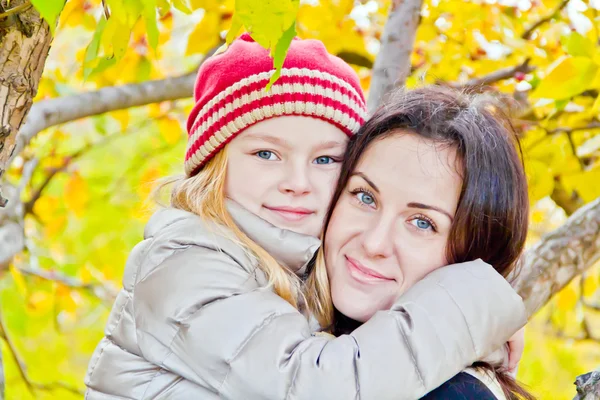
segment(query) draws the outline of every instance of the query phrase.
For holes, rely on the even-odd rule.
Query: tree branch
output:
[[[463,83],[449,83],[450,86],[458,89],[477,88],[491,85],[500,81],[512,78],[519,72],[525,73],[529,73],[535,70],[535,67],[529,65],[530,59],[526,59],[524,62],[516,66],[500,69],[489,74],[476,78],[471,79]]]
[[[134,84],[103,88],[96,91],[58,98],[40,101],[33,106],[26,121],[17,138],[17,146],[14,154],[18,155],[27,144],[40,132],[50,127],[83,118],[118,110],[167,101],[171,101],[192,97],[196,72],[180,76]]]
[[[6,343],[10,353],[14,361],[17,366],[17,370],[21,379],[28,389],[31,394],[34,394],[34,390],[53,390],[59,388],[70,392],[77,395],[84,395],[83,391],[62,382],[56,382],[49,384],[34,382],[30,380],[27,373],[25,364],[20,357],[16,348],[7,330],[2,317],[0,313],[0,336]]]
[[[591,267],[600,260],[600,197],[594,201],[582,207],[570,216],[562,226],[544,236],[522,256],[518,275],[514,274],[509,278],[517,291],[524,299],[528,314],[531,316],[547,302],[551,296],[568,284],[571,280]]]
[[[381,39],[381,47],[374,63],[368,101],[368,108],[370,113],[377,109],[386,96],[396,87],[403,86],[410,71],[410,56],[412,52],[419,22],[423,0],[393,0],[390,12]]]
[[[52,271],[41,270],[22,267],[18,267],[17,270],[22,273],[28,275],[35,276],[42,279],[55,282],[70,288],[87,291],[104,301],[108,304],[112,304],[116,298],[118,293],[117,289],[108,285],[90,283],[86,283],[76,278],[68,276]]]
[[[538,21],[532,24],[529,28],[525,30],[521,36],[521,38],[526,39],[526,40],[530,39],[534,32],[537,28],[553,19],[559,12],[566,7],[570,0],[563,0],[552,12]]]
[[[180,76],[126,85],[106,87],[95,91],[41,101],[34,104],[23,127],[18,134],[16,147],[10,162],[23,150],[38,133],[50,127],[69,122],[79,119],[109,112],[166,101],[172,101],[192,97],[197,70]],[[214,54],[221,44],[219,44],[207,53],[202,62]]]
[[[576,131],[594,129],[599,129],[600,127],[600,122],[596,121],[594,121],[584,126],[578,127],[561,127],[554,129],[550,130],[546,130],[549,135],[561,133],[567,133],[569,134]]]

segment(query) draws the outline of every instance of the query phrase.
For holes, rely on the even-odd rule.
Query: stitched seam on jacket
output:
[[[296,378],[300,368],[302,355],[303,355],[305,351],[310,347],[306,346],[306,348],[298,353],[298,360],[299,358],[298,364],[295,369],[291,382],[286,395],[285,399],[289,399],[290,397],[291,392],[294,387],[296,380]]]
[[[358,343],[355,337],[351,335],[349,335],[354,341],[356,345],[356,349],[357,353],[355,357],[353,359],[353,365],[355,373],[356,393],[355,399],[359,400],[361,399],[360,388],[360,384],[358,368],[357,361],[359,357],[360,359],[360,348]]]
[[[120,322],[123,316],[123,311],[128,302],[132,301],[132,297],[130,293],[124,289],[122,290],[128,295],[128,299],[124,303],[119,311],[117,320],[112,329],[106,333],[104,337],[109,341],[103,346],[98,355],[93,366],[90,366],[89,375],[90,379],[104,351],[108,346],[108,345],[112,343],[116,345],[117,347],[122,348],[116,344],[112,338],[111,340],[112,333],[116,327]]]
[[[475,352],[476,357],[479,358],[480,354],[477,348],[476,344],[474,340],[472,331],[471,327],[458,303],[447,288],[440,283],[438,282],[438,286],[439,286],[445,290],[448,295],[448,296],[454,303],[461,312],[462,317],[467,327],[473,348]]]
[[[143,394],[142,395],[142,399],[144,399],[146,398],[146,394],[155,378],[164,370],[159,367],[157,367],[157,371],[155,373],[152,377],[147,384],[146,389],[145,389]]]
[[[232,369],[231,364],[236,358],[240,354],[251,339],[266,326],[270,324],[274,320],[282,316],[293,315],[295,313],[285,313],[283,314],[274,313],[267,315],[263,320],[260,325],[259,325],[249,333],[245,340],[240,344],[240,346],[231,359],[226,361],[229,368],[226,375],[218,389],[218,393],[220,396],[222,388],[226,381]]]
[[[413,351],[412,347],[409,343],[408,339],[397,318],[394,318],[394,319],[403,338],[408,350],[416,372],[420,382],[426,391],[426,388],[427,390],[423,376],[420,370]]]

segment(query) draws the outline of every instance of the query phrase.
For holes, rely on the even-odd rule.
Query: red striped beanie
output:
[[[358,76],[351,67],[339,58],[328,53],[321,41],[294,39],[289,49],[279,78],[267,92],[265,88],[274,71],[272,59],[267,50],[252,40],[248,33],[233,41],[225,51],[206,60],[199,69],[194,91],[195,104],[187,121],[188,141],[185,162],[186,176],[193,176],[221,149],[237,135],[250,126],[265,119],[287,115],[303,115],[321,119],[335,125],[350,136],[363,124],[366,117],[366,105]]]

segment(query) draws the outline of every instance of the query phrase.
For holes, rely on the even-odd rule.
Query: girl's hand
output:
[[[523,354],[524,348],[524,339],[525,328],[523,327],[512,336],[507,343],[508,347],[508,372],[512,374],[516,374],[516,370]]]

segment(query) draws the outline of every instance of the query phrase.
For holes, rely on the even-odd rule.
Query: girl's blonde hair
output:
[[[334,320],[334,309],[330,290],[330,286],[325,261],[323,246],[321,246],[317,254],[314,267],[309,276],[306,282],[305,291],[305,295],[308,309],[318,321],[321,327],[326,330],[331,330]]]
[[[197,174],[191,177],[180,176],[170,177],[160,181],[154,193],[157,200],[160,192],[168,186],[173,185],[170,194],[170,205],[175,208],[187,211],[198,215],[205,221],[214,223],[224,228],[222,233],[242,247],[250,257],[256,259],[259,267],[266,275],[276,294],[283,298],[296,308],[298,308],[298,298],[300,291],[300,280],[296,274],[280,264],[266,251],[246,235],[234,222],[226,207],[225,187],[227,163],[227,148],[224,148],[215,155]]]

